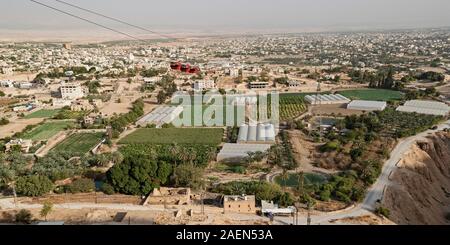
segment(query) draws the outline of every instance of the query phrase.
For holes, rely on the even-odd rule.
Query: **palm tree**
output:
[[[300,171],[298,175],[298,190],[300,195],[302,195],[304,192],[304,172],[302,171]]]
[[[180,152],[180,148],[177,143],[172,143],[169,149],[170,154],[175,157],[173,157],[173,158],[175,162],[174,161],[175,165],[177,165],[177,159],[178,159],[181,157],[179,156]]]
[[[289,179],[289,175],[288,172],[286,168],[283,168],[283,171],[281,175],[281,178],[283,182],[283,190],[284,192],[286,188],[286,184],[288,177]]]

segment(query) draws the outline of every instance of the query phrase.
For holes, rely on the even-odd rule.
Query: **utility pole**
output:
[[[17,196],[15,186],[15,182],[13,182],[12,185],[14,200],[14,204],[16,208],[17,206]]]
[[[308,205],[307,220],[307,224],[308,226],[311,225],[311,212],[312,204],[311,206],[310,202],[309,201],[307,205]]]
[[[313,106],[319,106],[320,108],[321,103],[321,99],[320,95],[321,89],[321,82],[322,81],[318,80],[317,90],[316,92],[315,105]],[[322,131],[321,127],[322,123],[322,118],[319,114],[319,142],[323,141],[322,140]]]

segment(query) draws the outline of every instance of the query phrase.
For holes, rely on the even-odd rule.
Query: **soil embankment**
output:
[[[398,224],[450,224],[450,133],[438,133],[428,137],[427,140],[419,142],[413,146],[411,150],[405,154],[398,164],[398,169],[390,176],[391,184],[386,190],[383,200],[383,206],[387,207],[390,211],[390,219]]]

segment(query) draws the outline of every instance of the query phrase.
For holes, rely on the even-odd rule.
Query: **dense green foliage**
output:
[[[298,163],[295,159],[293,155],[293,151],[291,141],[290,143],[290,138],[289,134],[285,131],[281,131],[279,135],[282,141],[281,145],[277,144],[272,146],[269,151],[268,158],[268,162],[273,165],[276,165],[284,169],[292,170],[298,167]]]
[[[142,154],[130,154],[126,155],[123,162],[115,165],[108,171],[107,176],[108,180],[117,192],[134,195],[147,195],[155,188],[159,187],[161,184],[166,182],[168,178],[168,173],[170,173],[169,165],[163,161],[159,161]]]
[[[157,145],[149,144],[130,144],[132,145],[127,145],[120,148],[120,152],[125,156],[132,155],[141,155],[145,156],[149,158],[155,158],[159,161],[165,161],[165,162],[177,165],[184,163],[192,163],[196,166],[202,167],[206,167],[210,160],[214,159],[217,148],[216,146],[200,145],[192,145],[188,144],[184,145],[172,144]]]
[[[95,184],[93,180],[91,179],[82,178],[74,181],[70,184],[64,187],[65,192],[72,193],[86,193],[95,191]]]
[[[133,123],[140,117],[144,114],[143,107],[144,109],[144,103],[141,98],[133,103],[131,111],[125,114],[117,115],[113,117],[110,121],[110,124],[113,130],[113,137],[118,137],[119,134],[125,130],[125,127],[132,123]]]
[[[30,211],[29,210],[21,209],[15,216],[15,221],[18,223],[27,224],[31,224],[33,217]]]
[[[44,194],[48,193],[53,190],[53,184],[51,180],[47,177],[45,176],[34,175],[30,175],[32,176],[25,176],[17,178],[17,180],[15,184],[17,193],[21,195],[30,196],[41,196]]]
[[[51,152],[42,158],[38,158],[32,167],[31,172],[38,175],[46,176],[54,181],[59,180],[65,179],[71,177],[82,174],[87,166],[86,161],[81,161],[81,164],[77,164],[76,161],[68,161],[73,156],[68,153],[59,153]]]

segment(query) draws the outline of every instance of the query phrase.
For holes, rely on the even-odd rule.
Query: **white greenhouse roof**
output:
[[[149,124],[154,124],[158,126],[161,126],[162,124],[169,123],[176,119],[183,111],[183,107],[181,106],[159,106],[154,110],[150,113],[141,118],[136,124],[138,125],[145,126]]]
[[[350,102],[350,99],[349,99],[344,96],[340,94],[323,94],[319,95],[309,95],[305,96],[305,100],[311,104],[315,104],[317,100],[323,103],[346,103]]]
[[[347,105],[347,109],[358,110],[374,111],[377,110],[383,110],[386,108],[387,104],[386,102],[381,101],[377,101],[359,100],[354,100]]]
[[[217,157],[217,161],[227,161],[225,160],[231,161],[235,160],[237,161],[241,160],[246,157],[247,157],[249,152],[265,152],[270,149],[270,145],[268,144],[240,144],[226,143],[218,154]]]
[[[261,124],[249,125],[245,124],[240,127],[239,132],[238,139],[238,143],[251,142],[270,143],[274,143],[276,134],[275,133],[275,128],[273,124]]]
[[[396,111],[407,112],[413,112],[421,114],[434,115],[441,116],[445,116],[450,113],[450,106],[444,103],[440,102],[431,101],[411,100],[412,101],[407,101],[403,106],[399,106]]]

